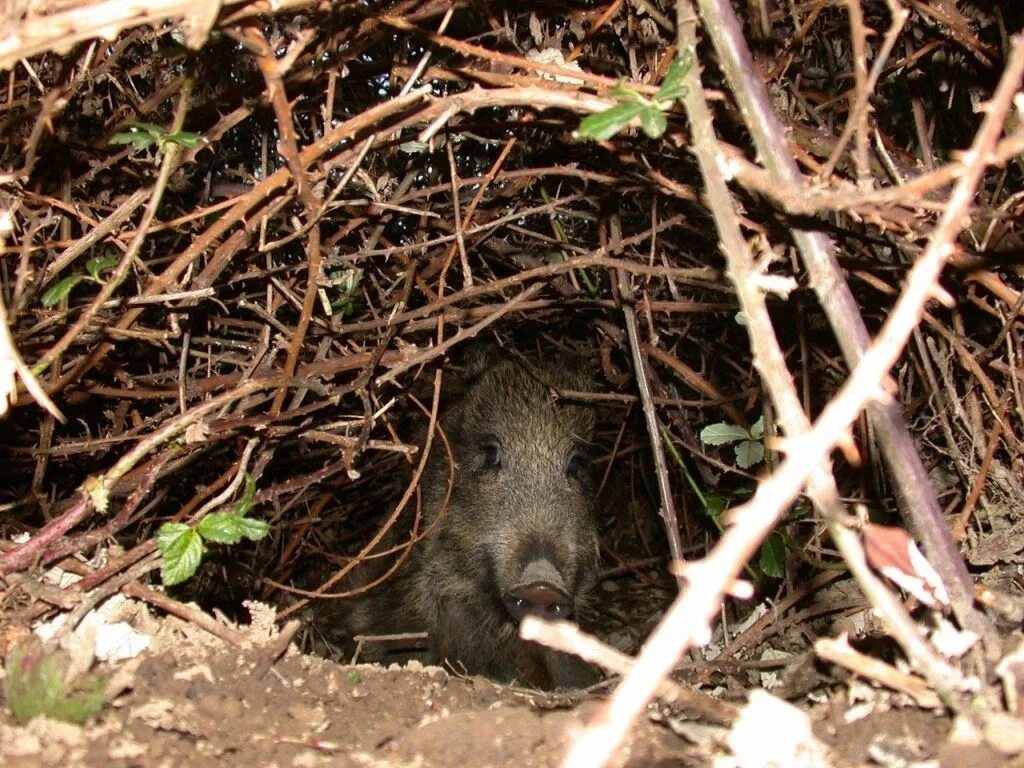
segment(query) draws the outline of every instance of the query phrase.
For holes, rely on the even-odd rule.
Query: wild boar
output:
[[[463,395],[437,421],[445,439],[436,436],[420,485],[426,537],[414,547],[408,561],[393,578],[350,610],[349,632],[363,635],[426,631],[429,635],[431,661],[474,674],[541,687],[582,687],[597,680],[592,669],[574,658],[518,639],[518,622],[528,613],[554,619],[571,619],[592,588],[599,554],[592,509],[594,497],[589,449],[594,427],[594,413],[586,407],[554,401],[552,390],[586,388],[587,376],[567,365],[524,365],[511,359],[495,361],[493,351],[466,368]]]

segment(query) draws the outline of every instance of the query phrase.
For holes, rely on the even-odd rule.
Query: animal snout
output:
[[[537,582],[513,589],[505,599],[506,608],[517,622],[527,615],[536,615],[550,619],[565,619],[570,617],[572,610],[570,598],[558,588],[546,582]]]
[[[568,619],[572,613],[572,600],[568,594],[563,578],[556,568],[546,559],[539,559],[530,563],[523,569],[518,585],[509,590],[504,600],[507,609],[513,618],[517,621],[530,614],[550,619]]]

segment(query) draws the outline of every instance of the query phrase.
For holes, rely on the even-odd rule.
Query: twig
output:
[[[857,80],[856,98],[851,108],[844,128],[831,155],[823,166],[820,175],[824,178],[831,174],[854,132],[858,132],[858,170],[861,175],[859,181],[863,182],[867,166],[867,128],[866,117],[870,102],[870,98],[885,67],[888,58],[911,12],[900,6],[897,0],[890,0],[892,19],[869,75],[865,79],[863,71],[866,66],[865,41],[862,11],[858,0],[847,0],[855,46],[855,65]],[[765,128],[766,133],[771,129]]]
[[[999,439],[1004,429],[1004,419],[1009,403],[1009,397],[1004,397],[997,407],[992,424],[986,437],[986,448],[978,469],[971,481],[971,488],[957,519],[951,534],[956,542],[963,542],[967,536],[967,527],[976,505],[984,489],[996,450],[1000,443]]]
[[[265,648],[261,649],[261,657],[250,673],[256,679],[262,679],[270,670],[274,663],[284,655],[291,644],[294,637],[302,627],[302,623],[298,620],[291,620],[285,624]]]
[[[837,639],[821,638],[814,643],[815,653],[821,658],[841,666],[859,675],[911,696],[919,707],[932,709],[943,706],[941,701],[923,679],[904,673],[887,663],[856,651],[850,644],[847,637],[844,635]]]
[[[237,7],[235,19],[267,13],[265,6],[252,0],[219,0],[217,5],[186,0],[153,0],[143,5],[126,3],[122,0],[106,0],[82,7],[74,6],[44,14],[29,14],[26,20],[8,24],[0,41],[0,70],[8,69],[20,61],[53,50],[70,50],[76,44],[92,38],[112,39],[121,31],[141,26],[158,26],[162,22],[170,20],[191,22],[181,26],[189,32],[187,43],[193,48],[201,47],[216,16],[210,19],[210,11],[220,7]],[[279,12],[310,6],[313,0],[276,0],[274,10]]]
[[[396,364],[384,374],[377,378],[377,383],[382,384],[395,379],[402,373],[412,368],[417,367],[448,352],[452,348],[457,345],[473,338],[486,328],[502,317],[516,309],[517,305],[530,299],[544,287],[544,283],[536,283],[520,292],[516,296],[500,306],[483,319],[468,327],[461,330],[453,336],[441,343]]]
[[[129,583],[120,590],[126,595],[146,602],[189,623],[199,627],[214,636],[237,648],[244,648],[250,645],[249,639],[242,633],[217,620],[204,611],[174,599],[164,593],[137,583]]]
[[[54,418],[62,424],[66,423],[66,418],[48,395],[37,379],[35,374],[24,361],[20,355],[9,327],[6,306],[0,295],[0,419],[5,416],[11,403],[17,401],[17,381],[20,379],[29,395]]]
[[[652,399],[646,361],[641,349],[638,326],[628,274],[618,271],[617,289],[620,295],[633,364],[637,389],[640,397],[654,462],[662,508],[661,513],[672,558],[677,563],[684,562],[681,540],[659,423]],[[681,573],[677,569],[675,578],[680,589],[685,585]]]
[[[634,665],[633,659],[594,637],[585,633],[577,625],[567,622],[550,622],[534,616],[528,616],[520,623],[519,634],[522,639],[535,642],[565,653],[570,653],[619,675],[628,674]],[[684,687],[666,679],[658,687],[657,694],[662,700],[718,722],[728,724],[736,718],[738,710],[730,704],[718,700],[700,690]]]

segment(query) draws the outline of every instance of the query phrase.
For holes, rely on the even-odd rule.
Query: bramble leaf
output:
[[[762,443],[754,440],[747,439],[735,445],[736,464],[743,469],[748,469],[760,463],[764,458],[764,447]]]
[[[772,533],[764,542],[761,549],[759,564],[761,571],[770,578],[783,578],[785,571],[786,548],[784,538],[778,533]]]
[[[257,541],[263,538],[269,533],[270,527],[267,521],[245,517],[238,518],[241,535],[253,541]]]
[[[705,493],[705,513],[711,518],[717,522],[727,508],[727,503],[726,499],[722,494],[712,491]]]
[[[616,100],[624,103],[629,102],[640,104],[644,104],[648,102],[637,90],[620,82],[611,88],[608,92],[608,96]]]
[[[632,102],[619,104],[601,112],[590,115],[582,120],[576,132],[577,136],[598,141],[607,140],[621,131],[644,110],[645,105]]]
[[[110,256],[104,257],[95,257],[88,260],[85,265],[86,271],[94,280],[99,280],[99,276],[101,272],[108,270],[116,266],[119,262],[118,258]]]
[[[188,525],[170,522],[162,525],[157,534],[156,545],[162,556],[161,577],[164,585],[169,586],[186,581],[193,575],[201,562],[204,551],[202,536]]]
[[[186,131],[180,131],[164,136],[160,142],[162,147],[170,143],[178,144],[187,148],[195,148],[202,140],[202,135],[198,133]]]
[[[740,426],[724,422],[707,425],[700,433],[700,438],[701,442],[707,445],[725,445],[742,441],[746,441],[750,439],[750,434],[747,430]]]
[[[111,145],[132,145],[135,149],[140,150],[148,148],[157,143],[157,138],[148,133],[139,131],[126,131],[115,133],[110,139],[108,143]]]
[[[245,489],[241,498],[235,504],[230,513],[243,518],[251,509],[254,503],[256,494],[256,484],[255,480],[250,474],[246,473],[245,480]]]
[[[115,133],[108,142],[113,145],[131,144],[137,149],[144,149],[157,144],[162,151],[170,144],[177,144],[190,148],[197,146],[202,140],[201,134],[187,131],[178,131],[174,133],[168,133],[164,127],[151,123],[133,120],[126,123],[130,130]]]
[[[692,52],[687,48],[681,57],[674,59],[670,64],[660,88],[655,98],[659,101],[674,101],[683,97],[687,91],[683,82],[692,65]]]
[[[236,515],[226,512],[218,512],[206,516],[199,523],[196,530],[204,540],[224,544],[236,544],[242,539],[242,530],[239,521],[244,519]]]
[[[54,306],[67,298],[74,287],[86,277],[81,274],[75,274],[64,278],[54,284],[42,294],[41,301],[44,307],[49,308]]]
[[[667,127],[667,119],[663,113],[656,107],[652,105],[643,108],[639,115],[640,119],[641,128],[648,137],[653,139],[660,138],[663,134]]]

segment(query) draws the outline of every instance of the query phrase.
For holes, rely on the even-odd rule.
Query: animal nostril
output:
[[[571,615],[571,607],[570,598],[559,589],[545,582],[536,582],[524,586],[518,587],[510,592],[505,599],[505,605],[509,612],[517,621],[529,614],[539,615],[551,619],[565,619]]]
[[[567,603],[560,603],[556,602],[548,606],[545,611],[548,618],[555,619],[563,619],[568,618],[571,613],[571,606]]]

